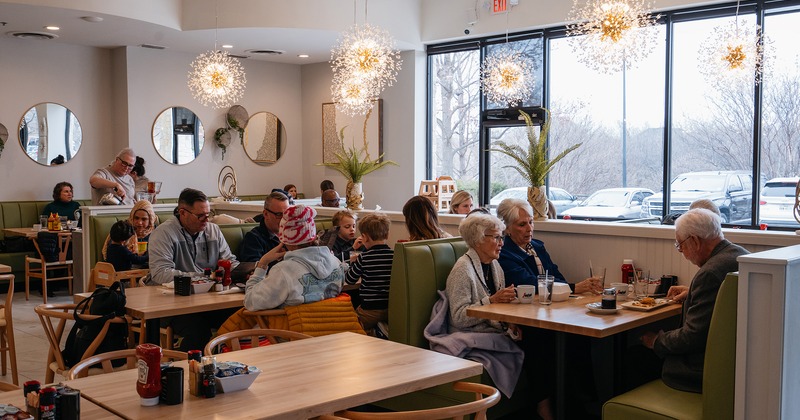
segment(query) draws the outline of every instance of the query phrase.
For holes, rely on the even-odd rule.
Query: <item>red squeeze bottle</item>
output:
[[[161,391],[161,373],[160,364],[162,356],[162,349],[156,345],[147,343],[138,345],[136,348],[138,375],[136,386],[137,392],[141,398],[140,402],[142,406],[153,406],[159,403]]]
[[[634,281],[634,268],[632,259],[624,259],[621,267],[622,275],[622,282],[628,284],[632,284]]]
[[[229,260],[224,260],[220,259],[222,260],[218,260],[218,267],[224,268],[224,278],[222,279],[222,283],[224,287],[228,287],[231,283],[231,278],[232,262]]]

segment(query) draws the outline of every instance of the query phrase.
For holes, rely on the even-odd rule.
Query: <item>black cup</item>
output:
[[[656,294],[661,294],[666,295],[670,287],[677,284],[677,276],[671,275],[664,275],[661,277],[660,284],[656,290]]]
[[[191,278],[187,276],[174,277],[174,286],[175,294],[183,296],[189,296],[191,292]]]
[[[184,369],[180,367],[174,367],[173,366],[161,368],[161,377],[162,389],[160,397],[160,401],[168,405],[175,405],[183,403],[184,389]]]

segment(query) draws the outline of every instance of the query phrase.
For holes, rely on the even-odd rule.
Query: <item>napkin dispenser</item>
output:
[[[553,284],[552,299],[553,302],[563,301],[567,300],[571,292],[571,287],[566,283],[562,283],[556,282]]]

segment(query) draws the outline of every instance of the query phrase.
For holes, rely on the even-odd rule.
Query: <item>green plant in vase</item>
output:
[[[583,144],[581,143],[570,146],[552,159],[548,159],[549,149],[547,145],[547,137],[551,123],[549,110],[542,108],[544,112],[544,121],[537,137],[534,123],[530,115],[520,109],[520,113],[524,119],[526,124],[528,144],[526,148],[501,141],[494,142],[494,146],[490,151],[502,153],[513,159],[516,164],[504,166],[516,170],[525,180],[528,184],[528,201],[533,208],[535,220],[543,220],[548,218],[548,207],[545,188],[544,186],[546,177],[556,163]]]

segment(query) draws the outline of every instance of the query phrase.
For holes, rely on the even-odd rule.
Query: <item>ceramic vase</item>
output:
[[[351,210],[363,210],[363,200],[362,183],[355,183],[348,181],[346,189],[346,207]]]
[[[546,187],[544,186],[533,187],[528,187],[528,192],[527,197],[529,202],[533,209],[535,222],[536,221],[548,220],[548,204],[546,194]]]

